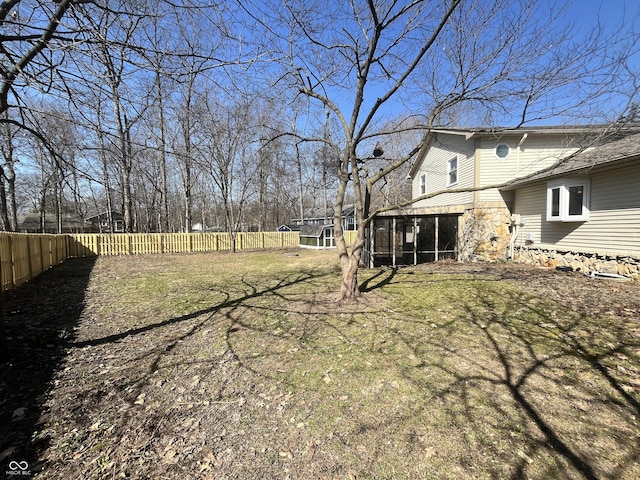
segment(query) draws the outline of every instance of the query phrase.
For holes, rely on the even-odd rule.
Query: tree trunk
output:
[[[339,301],[352,300],[358,298],[361,294],[359,287],[358,277],[358,273],[365,243],[365,231],[366,227],[363,225],[358,227],[356,238],[350,254],[347,252],[346,243],[342,235],[341,243],[343,244],[342,250],[339,246],[342,271],[342,281],[338,299]]]
[[[360,293],[358,281],[358,271],[359,267],[358,260],[351,256],[350,255],[342,265],[342,281],[339,296],[339,301],[349,300],[354,299],[360,296]]]
[[[9,231],[12,229],[10,224],[7,204],[7,200],[5,186],[5,178],[2,167],[0,165],[0,216],[1,226],[2,230]]]

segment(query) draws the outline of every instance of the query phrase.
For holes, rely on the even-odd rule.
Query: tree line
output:
[[[84,217],[103,212],[122,212],[126,231],[152,232],[189,231],[195,226],[221,230],[272,230],[313,208],[323,206],[336,177],[327,173],[330,162],[326,148],[284,134],[308,121],[305,105],[280,86],[270,86],[268,80],[276,52],[266,48],[247,12],[233,2],[217,4],[195,0],[176,2],[160,0],[114,1],[11,1],[1,2],[0,19],[3,31],[1,52],[3,81],[1,94],[0,225],[6,231],[17,231],[19,215],[31,212],[62,218],[71,215]]]

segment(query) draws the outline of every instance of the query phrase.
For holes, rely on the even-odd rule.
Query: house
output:
[[[517,191],[501,187],[512,181],[525,178],[549,168],[579,151],[593,148],[596,138],[603,137],[604,127],[582,126],[543,127],[484,129],[480,128],[460,129],[435,129],[431,131],[430,140],[419,153],[409,173],[412,184],[412,198],[417,200],[411,207],[393,210],[377,216],[372,223],[369,236],[370,265],[413,264],[450,258],[464,261],[505,259],[510,252],[512,232],[517,225],[511,220]],[[621,138],[639,130],[636,126],[619,132],[608,140]]]
[[[553,169],[514,183],[500,190],[511,199],[511,211],[515,218],[510,251],[512,257],[522,261],[554,267],[559,266],[588,273],[595,272],[640,278],[640,133],[593,148],[563,162]]]
[[[278,232],[291,232],[300,231],[302,225],[301,225],[281,224],[277,229]]]
[[[122,233],[125,231],[124,224],[124,215],[115,211],[110,212],[106,211],[101,213],[85,218],[84,222],[85,226],[85,232],[100,233]],[[110,220],[111,218],[112,226]]]
[[[18,218],[18,232],[25,233],[46,233],[50,234],[65,233],[79,233],[83,232],[83,222],[79,215],[70,213],[62,214],[59,223],[56,214],[48,212],[44,213],[44,219],[39,212],[32,212]],[[42,223],[44,220],[44,231]]]

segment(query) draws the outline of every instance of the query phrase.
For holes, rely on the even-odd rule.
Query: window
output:
[[[424,175],[421,175],[419,181],[420,191],[420,195],[424,195],[426,192],[426,174],[422,174]]]
[[[457,172],[458,166],[457,157],[455,157],[448,161],[448,187],[457,183]]]
[[[589,181],[585,179],[564,179],[547,183],[547,221],[575,222],[582,221],[587,221],[589,217]]]
[[[496,157],[500,159],[504,159],[508,157],[510,153],[510,149],[509,145],[505,144],[498,144],[495,149],[495,153]]]

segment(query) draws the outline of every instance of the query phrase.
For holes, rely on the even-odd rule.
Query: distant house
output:
[[[283,224],[284,225],[280,225],[277,229],[278,232],[291,232],[300,231],[301,225]]]
[[[514,256],[522,260],[550,266],[568,266],[575,270],[640,277],[638,266],[640,262],[640,133],[597,147],[575,156],[552,169],[501,189],[504,194],[512,198],[511,212],[516,216],[511,247]]]
[[[98,233],[122,233],[125,231],[124,218],[123,214],[112,210],[110,213],[106,211],[85,218],[84,223],[85,232]],[[109,216],[111,216],[112,225],[109,220]]]
[[[370,263],[374,265],[413,264],[449,258],[465,261],[472,260],[503,260],[511,253],[512,237],[517,225],[511,216],[521,204],[514,189],[498,187],[512,181],[529,176],[549,168],[583,148],[592,145],[603,128],[581,126],[559,127],[553,126],[510,129],[432,129],[430,141],[418,155],[409,173],[412,183],[412,198],[418,199],[411,207],[394,210],[377,216],[372,223],[369,234]],[[640,130],[634,127],[622,132],[612,140],[623,138]],[[595,151],[592,146],[584,152]]]
[[[22,233],[47,233],[51,234],[62,233],[82,233],[84,227],[82,219],[78,214],[62,214],[59,223],[56,214],[46,212],[43,219],[39,212],[32,212],[18,218],[18,231]],[[44,219],[44,229],[42,223]]]

